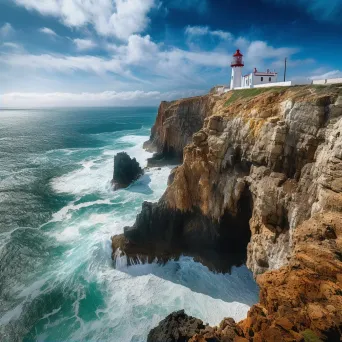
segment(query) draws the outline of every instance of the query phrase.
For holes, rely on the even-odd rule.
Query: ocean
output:
[[[169,173],[173,166],[148,169],[140,179],[128,188],[114,192],[110,184],[113,172],[113,156],[124,150],[144,167],[151,154],[142,149],[142,145],[148,138],[157,113],[157,108],[64,108],[56,109],[0,110],[0,341],[91,341],[144,342],[151,328],[173,311],[183,309],[188,313],[214,325],[229,316],[239,320],[245,317],[249,307],[258,301],[258,289],[249,270],[244,266],[232,269],[231,274],[215,273],[186,256],[163,265],[157,263],[126,266],[125,257],[112,262],[110,236],[123,233],[123,227],[134,223],[143,201],[157,201],[165,190]]]

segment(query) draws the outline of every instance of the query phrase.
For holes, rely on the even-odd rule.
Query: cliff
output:
[[[204,120],[211,112],[213,104],[213,98],[207,95],[195,97],[169,102],[163,101],[160,105],[155,123],[151,130],[151,138],[144,144],[144,148],[152,152],[156,152],[158,157],[179,161],[181,161],[183,156],[183,150],[186,145],[191,142],[191,138],[193,134],[202,128]]]
[[[146,203],[134,226],[126,229],[124,236],[113,237],[113,250],[119,248],[132,257],[138,254],[147,258],[157,256],[164,258],[182,253],[194,255],[209,266],[223,271],[231,266],[245,261],[255,275],[260,288],[260,303],[252,307],[246,320],[236,324],[235,337],[229,328],[229,339],[220,327],[213,332],[196,334],[191,341],[230,341],[299,341],[315,338],[330,341],[340,341],[342,325],[342,128],[342,88],[337,85],[328,87],[306,86],[286,88],[249,89],[230,92],[222,96],[209,95],[199,98],[182,100],[169,104],[162,103],[150,141],[167,157],[169,151],[180,151],[183,146],[183,163],[173,171],[165,194],[157,204]],[[184,126],[185,117],[197,124]],[[195,130],[203,123],[189,143],[189,137]]]

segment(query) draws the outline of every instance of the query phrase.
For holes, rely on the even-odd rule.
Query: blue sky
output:
[[[289,59],[288,79],[342,77],[342,0],[141,0],[0,0],[0,106],[111,105],[156,105],[162,100],[205,93],[216,84],[228,84],[230,77],[230,58],[236,49],[240,48],[245,56],[245,73],[256,67],[260,69],[275,69],[282,76],[284,57]]]

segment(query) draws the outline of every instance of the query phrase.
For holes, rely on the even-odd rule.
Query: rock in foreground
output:
[[[124,152],[120,152],[114,156],[114,170],[112,183],[114,187],[114,191],[119,189],[128,187],[131,183],[138,179],[143,173],[143,171],[139,164],[134,157],[132,160],[129,155]]]
[[[242,337],[242,331],[236,324],[232,318],[228,318],[221,322],[220,326],[212,328],[201,320],[185,314],[184,309],[171,314],[161,321],[158,326],[151,330],[148,336],[147,342],[224,342],[230,342],[234,341],[243,342],[248,341]]]
[[[205,329],[205,327],[202,321],[193,317],[186,315],[182,309],[181,311],[175,312],[166,317],[163,321],[160,322],[158,326],[150,331],[147,341],[150,342],[182,342],[188,341],[191,337]]]

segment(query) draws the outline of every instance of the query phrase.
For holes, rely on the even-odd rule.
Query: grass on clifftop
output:
[[[283,93],[290,89],[296,92],[296,96],[297,98],[308,94],[327,95],[334,93],[338,95],[342,95],[342,84],[334,84],[330,85],[306,85],[290,86],[284,87],[278,86],[262,88],[250,88],[230,91],[231,96],[229,98],[225,103],[224,106],[228,106],[237,101],[243,99],[247,99],[252,98],[259,95],[267,92],[278,93]]]
[[[287,87],[270,87],[266,88],[250,88],[238,90],[233,90],[232,93],[231,97],[225,102],[225,106],[227,106],[238,100],[247,98],[251,98],[266,92],[275,92],[279,93],[280,92],[285,91],[289,88]]]

